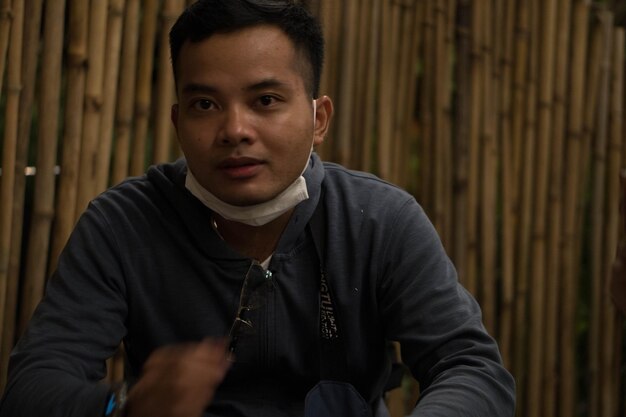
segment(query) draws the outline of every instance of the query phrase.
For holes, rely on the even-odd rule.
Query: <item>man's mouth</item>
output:
[[[233,179],[244,179],[249,178],[257,174],[264,162],[256,158],[246,157],[238,157],[236,158],[227,158],[218,165],[218,168],[229,177]]]

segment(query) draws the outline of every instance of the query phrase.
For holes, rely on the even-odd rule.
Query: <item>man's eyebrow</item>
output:
[[[251,92],[274,88],[287,88],[290,84],[274,78],[267,78],[243,88],[242,90]],[[196,83],[188,83],[183,86],[182,90],[182,94],[193,94],[197,93],[208,94],[214,94],[219,92],[218,88],[208,84]]]
[[[210,85],[203,84],[197,83],[189,83],[184,85],[182,89],[183,94],[195,93],[199,93],[212,94],[218,92],[217,88]]]
[[[269,78],[260,81],[249,86],[244,89],[250,91],[254,91],[261,90],[269,88],[286,88],[289,84],[274,78]]]

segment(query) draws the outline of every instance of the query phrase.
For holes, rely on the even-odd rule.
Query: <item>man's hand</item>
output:
[[[203,342],[163,347],[153,352],[144,365],[141,377],[129,392],[125,416],[130,417],[200,417],[213,398],[215,391],[224,378],[229,367],[227,356],[226,341],[205,339]]]

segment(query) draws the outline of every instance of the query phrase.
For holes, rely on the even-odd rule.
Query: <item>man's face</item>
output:
[[[189,167],[201,185],[223,201],[230,204],[244,206],[268,201],[287,188],[302,173],[312,146],[322,143],[332,112],[332,103],[327,96],[313,101],[307,92],[296,51],[290,39],[277,27],[262,25],[224,34],[216,34],[198,43],[186,42],[181,49],[177,63],[177,89],[178,103],[172,107],[172,120]]]

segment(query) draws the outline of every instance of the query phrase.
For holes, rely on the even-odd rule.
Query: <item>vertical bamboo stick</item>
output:
[[[339,71],[339,75],[340,79],[338,95],[339,100],[337,109],[340,116],[336,120],[337,127],[336,129],[337,135],[335,138],[336,160],[343,165],[351,165],[350,160],[351,151],[354,151],[353,145],[358,143],[360,146],[360,138],[353,138],[351,134],[352,128],[352,122],[355,105],[354,97],[355,84],[357,81],[355,78],[355,65],[357,38],[358,29],[357,25],[358,7],[356,0],[347,0],[344,4],[346,11],[341,39],[342,46],[341,63]]]
[[[3,0],[0,4],[0,91],[2,91],[7,55],[9,44],[9,40],[11,32],[11,26],[13,21],[14,15],[12,7],[12,0]]]
[[[624,109],[626,89],[624,85],[625,71],[626,29],[617,27],[614,28],[612,81],[611,90],[611,105],[610,109],[611,115],[609,157],[611,169],[608,174],[610,191],[618,195],[609,195],[609,207],[613,209],[612,215],[618,218],[611,217],[607,223],[606,228],[607,234],[614,233],[614,242],[609,243],[608,255],[613,256],[610,251],[611,245],[617,245],[620,239],[626,239],[623,233],[626,227],[619,215],[619,199],[626,199],[626,196],[619,195],[624,191],[620,188],[619,172],[626,164],[624,153],[626,149],[626,131],[624,125],[625,114]],[[614,324],[614,336],[613,351],[614,365],[609,366],[604,370],[613,376],[613,407],[617,416],[621,405],[626,412],[625,396],[621,396],[622,404],[620,404],[620,368],[623,369],[624,358],[620,349],[624,335],[623,318],[618,317]],[[610,258],[609,262],[614,261]]]
[[[518,276],[516,295],[520,298],[516,311],[516,329],[518,337],[515,371],[519,384],[518,388],[519,398],[518,415],[522,416],[526,415],[527,402],[528,358],[528,329],[529,311],[528,298],[530,297],[529,272],[531,262],[530,251],[532,223],[533,189],[534,172],[533,168],[536,133],[536,112],[538,49],[537,31],[538,23],[537,1],[533,1],[526,4],[518,3],[522,9],[523,19],[527,19],[525,23],[528,37],[528,59],[526,70],[526,74],[522,77],[525,91],[524,107],[523,112],[524,116],[521,135],[522,145],[519,150],[520,154],[519,178],[521,191],[519,198],[520,206],[520,219],[518,227],[518,260],[516,270]]]
[[[467,263],[466,252],[467,248],[466,237],[468,198],[468,178],[470,119],[471,103],[472,95],[470,73],[466,70],[470,68],[472,47],[470,34],[472,9],[470,0],[460,0],[457,4],[455,49],[456,53],[455,80],[456,85],[455,110],[454,153],[454,179],[455,201],[453,206],[454,214],[454,235],[452,253],[452,257],[456,265],[461,282],[465,282],[466,278],[465,270]]]
[[[514,200],[515,179],[513,174],[513,137],[512,133],[513,63],[515,16],[516,1],[509,1],[504,3],[503,20],[503,27],[504,37],[500,57],[501,84],[500,107],[500,130],[501,140],[500,157],[502,209],[502,251],[501,255],[502,285],[500,308],[500,318],[498,330],[498,339],[505,366],[512,370],[512,347],[515,280],[514,268],[515,252],[515,234],[516,218]]]
[[[113,143],[113,129],[118,88],[118,81],[123,24],[123,17],[125,5],[125,0],[110,0],[108,15],[108,22],[105,61],[106,66],[103,81],[103,92],[104,92],[97,155],[95,162],[95,191],[98,193],[105,190],[109,183],[109,175],[111,160],[111,151]]]
[[[465,285],[472,294],[478,296],[478,251],[479,243],[478,230],[480,183],[480,163],[481,147],[480,141],[481,117],[483,97],[483,92],[481,83],[484,63],[481,47],[483,26],[485,22],[482,14],[487,0],[477,0],[473,2],[471,34],[472,45],[471,80],[471,98],[469,148],[467,216],[466,223],[467,223],[466,256],[467,263],[464,268],[465,272]]]
[[[591,32],[586,79],[586,93],[587,99],[585,105],[581,143],[582,149],[579,165],[583,172],[593,171],[593,166],[587,166],[589,159],[586,154],[592,152],[592,141],[595,137],[594,130],[597,126],[598,118],[598,107],[602,74],[601,65],[603,47],[602,28],[594,19]],[[595,268],[593,260],[591,260],[589,287],[591,295],[588,301],[590,305],[591,330],[589,338],[590,351],[588,354],[587,367],[589,378],[594,384],[598,383],[599,340],[594,340],[595,333],[600,334],[598,304],[594,299],[594,295],[599,293],[598,289],[593,289],[594,285],[599,285],[593,277],[598,272],[592,270]],[[588,251],[592,259],[594,250],[591,244],[585,244],[589,239],[583,239],[584,229],[582,217],[587,216],[592,218],[594,209],[587,209],[593,202],[586,203],[584,196],[593,185],[593,175],[589,175],[578,188],[581,196],[579,200],[579,210],[577,222],[576,247],[579,252]],[[593,387],[590,391],[590,411],[595,417],[599,411],[598,399],[599,387]],[[587,232],[588,236],[592,236],[593,232]],[[591,215],[584,212],[590,211]]]
[[[544,0],[541,9],[543,32],[538,45],[540,52],[539,92],[538,97],[538,132],[535,156],[536,160],[535,171],[534,190],[535,194],[533,216],[532,260],[530,272],[531,301],[529,378],[528,379],[528,415],[541,415],[544,388],[542,383],[544,348],[545,293],[546,279],[546,266],[547,244],[546,240],[547,232],[547,205],[549,176],[550,146],[553,111],[554,60],[556,39],[557,0]]]
[[[320,15],[324,30],[326,40],[325,61],[327,64],[322,75],[320,90],[322,94],[328,95],[336,98],[338,89],[338,62],[340,62],[340,37],[344,4],[345,3],[328,0],[320,0]],[[334,154],[333,150],[336,145],[335,140],[327,140],[315,149],[323,159],[331,160]],[[329,138],[334,139],[337,135],[337,124],[334,123],[330,125]],[[337,113],[334,118],[341,117]],[[335,102],[335,107],[340,103]]]
[[[428,0],[423,2],[421,18],[421,26],[423,41],[423,47],[420,60],[422,65],[419,116],[420,131],[419,172],[421,179],[419,193],[419,199],[424,206],[427,213],[432,213],[433,190],[434,156],[433,123],[431,98],[434,93],[434,82],[432,78],[433,72],[431,68],[433,64],[433,52],[434,44],[433,25],[431,21],[433,5],[432,0]]]
[[[447,0],[435,0],[433,12],[434,31],[433,78],[435,88],[433,98],[433,146],[435,150],[435,179],[432,205],[433,209],[431,216],[444,244],[447,248],[451,247],[451,206],[452,183],[450,176],[452,161],[450,118],[450,94],[449,57],[451,52],[447,50],[448,14]]]
[[[406,106],[407,110],[405,125],[405,132],[409,139],[406,143],[406,171],[409,175],[406,185],[408,190],[415,196],[418,182],[417,173],[416,154],[418,134],[416,120],[417,102],[419,95],[417,92],[417,68],[418,70],[417,58],[419,55],[421,36],[422,32],[419,23],[419,18],[422,14],[423,2],[414,2],[411,14],[412,35],[410,48],[407,54],[408,56],[406,73],[409,75],[406,89],[408,93]],[[449,41],[453,43],[453,35]]]
[[[398,89],[402,57],[403,37],[404,33],[403,22],[403,2],[390,1],[390,35],[389,40],[390,44],[386,47],[391,47],[392,55],[391,53],[392,60],[389,67],[391,75],[389,85],[393,93],[386,95],[388,102],[389,118],[382,115],[387,124],[384,129],[388,136],[386,137],[387,144],[389,175],[388,179],[393,182],[399,184],[401,180],[400,177],[400,167],[401,165],[399,153],[402,146],[402,138],[397,136],[398,124],[399,100],[399,96],[403,95]]]
[[[170,147],[172,139],[172,124],[170,118],[171,106],[174,100],[174,81],[170,65],[169,40],[169,32],[175,20],[182,11],[183,7],[181,0],[165,0],[161,15],[161,32],[159,42],[159,51],[157,69],[157,97],[155,111],[155,135],[153,157],[153,163],[165,162],[170,160]]]
[[[78,217],[87,206],[89,202],[96,194],[95,162],[97,157],[98,143],[102,112],[104,65],[105,56],[108,0],[92,0],[89,21],[88,66],[85,90],[85,104],[82,137],[77,202],[74,216]]]
[[[58,0],[47,5],[45,9],[44,34],[39,100],[39,120],[37,144],[37,174],[35,180],[34,200],[28,244],[26,270],[23,283],[20,316],[20,328],[24,329],[31,315],[42,296],[47,275],[46,271],[52,222],[54,215],[55,191],[55,170],[57,152],[60,109],[60,98],[63,39],[65,22],[65,0]]]
[[[559,399],[559,408],[561,416],[572,416],[575,412],[576,393],[575,340],[575,324],[578,289],[576,266],[577,262],[576,231],[578,223],[578,207],[580,175],[580,162],[582,150],[582,125],[585,94],[585,62],[586,58],[589,8],[586,0],[575,0],[573,11],[572,46],[570,64],[571,71],[569,86],[570,96],[568,112],[568,134],[566,138],[566,160],[565,193],[563,222],[563,277],[561,294],[563,298],[563,305],[560,316],[561,322],[560,340],[561,344],[561,376],[562,386]]]
[[[407,144],[409,140],[406,129],[406,121],[408,110],[408,101],[407,97],[409,93],[407,89],[409,82],[408,66],[407,62],[412,58],[410,54],[412,35],[413,16],[410,2],[403,2],[405,3],[395,5],[395,12],[398,17],[397,34],[398,53],[396,63],[395,89],[397,92],[393,105],[394,111],[392,139],[394,145],[393,152],[392,166],[394,167],[394,177],[397,184],[405,189],[408,178],[407,165]]]
[[[159,0],[143,0],[141,31],[139,42],[142,46],[139,50],[137,74],[137,81],[135,101],[135,126],[133,134],[133,139],[131,155],[130,170],[130,175],[140,175],[144,172],[146,161],[146,145],[148,134],[148,130],[152,97],[152,76],[154,65],[154,54],[156,38],[156,32],[158,17]]]
[[[115,126],[115,143],[112,174],[112,183],[116,184],[120,182],[128,175],[133,114],[133,103],[135,98],[138,36],[140,4],[139,0],[128,0],[127,2],[124,20],[124,32],[122,46],[122,53]]]
[[[382,0],[382,17],[380,75],[378,91],[379,101],[379,107],[377,112],[378,130],[378,140],[377,144],[378,154],[378,173],[383,179],[392,180],[391,154],[392,140],[392,116],[391,112],[387,111],[392,106],[393,98],[393,73],[395,53],[395,46],[393,43],[393,34],[394,30],[393,23],[392,3],[388,0]]]
[[[567,93],[571,19],[571,0],[560,0],[558,8],[558,32],[554,72],[559,75],[555,77],[552,134],[549,210],[550,221],[549,226],[547,272],[545,336],[544,399],[543,415],[550,416],[557,415],[558,372],[558,313],[561,302],[560,288],[561,276],[561,243],[563,196],[563,160],[566,119],[566,99]]]
[[[0,184],[0,311],[0,323],[4,323],[4,319],[7,297],[7,279],[11,245],[12,219],[15,185],[15,159],[17,150],[19,107],[22,84],[21,72],[23,39],[24,0],[15,0],[12,5],[13,19],[10,32],[11,42],[9,48],[7,60],[7,86],[3,144],[2,165],[3,172]]]
[[[377,104],[376,86],[379,82],[378,61],[380,50],[379,44],[381,36],[380,30],[381,24],[381,0],[374,0],[370,3],[372,10],[370,16],[369,24],[363,26],[369,32],[369,47],[367,53],[367,68],[365,90],[363,93],[365,105],[362,122],[364,142],[362,153],[361,168],[369,171],[373,169],[373,145],[375,140],[376,118],[376,102]]]
[[[56,269],[57,259],[73,228],[76,216],[75,211],[78,189],[78,181],[80,158],[80,150],[82,131],[84,107],[85,83],[87,68],[87,53],[89,10],[89,2],[81,0],[69,0],[69,36],[67,50],[67,72],[66,109],[73,109],[64,113],[64,131],[62,141],[62,158],[55,220],[51,246],[49,271]]]
[[[368,82],[368,56],[370,51],[369,47],[374,27],[369,26],[370,17],[373,11],[372,0],[362,0],[357,2],[356,13],[355,62],[355,84],[351,99],[355,103],[359,103],[354,110],[350,121],[351,129],[351,136],[353,148],[350,153],[350,166],[355,169],[364,170],[369,169],[362,166],[364,152],[368,145],[370,138],[366,133],[366,123],[365,115],[371,103],[365,101]]]
[[[611,66],[610,61],[612,34],[612,18],[605,10],[599,13],[600,20],[594,31],[593,50],[597,49],[598,59],[592,60],[599,68],[599,89],[598,106],[594,106],[597,125],[593,149],[593,167],[591,209],[591,309],[589,347],[589,372],[591,380],[590,389],[590,416],[595,417],[601,415],[601,394],[605,389],[600,378],[600,364],[602,357],[601,336],[605,331],[602,314],[604,299],[605,251],[604,239],[605,196],[607,138],[608,134],[608,114],[610,79]]]
[[[22,74],[23,88],[20,98],[18,133],[18,139],[15,163],[15,184],[14,201],[12,212],[11,248],[8,269],[6,308],[2,330],[2,341],[0,363],[0,390],[5,386],[8,369],[8,363],[9,355],[14,344],[18,299],[18,288],[21,264],[23,233],[23,224],[25,201],[26,176],[24,175],[27,161],[33,110],[36,74],[40,41],[40,31],[43,0],[26,0],[24,8],[24,32],[23,36],[24,47],[22,59]]]
[[[498,149],[496,135],[496,128],[497,104],[495,98],[496,91],[494,87],[495,81],[493,77],[494,69],[494,43],[492,32],[494,24],[492,2],[485,2],[483,10],[484,20],[481,47],[483,55],[482,80],[482,107],[480,139],[481,143],[480,186],[480,208],[479,212],[480,236],[480,250],[479,254],[480,270],[480,293],[481,304],[484,314],[484,323],[489,332],[495,335],[496,325],[496,251],[496,244],[498,240],[496,228],[497,216],[496,212],[497,198],[497,161]]]
[[[623,102],[624,98],[623,77],[625,60],[624,55],[625,46],[623,29],[617,29],[613,27],[612,14],[607,11],[604,18],[610,40],[606,43],[612,46],[610,76],[611,80],[607,86],[609,97],[607,101],[607,122],[611,122],[607,129],[607,137],[606,206],[604,228],[604,251],[602,260],[604,268],[602,279],[602,295],[604,302],[601,310],[603,327],[602,338],[602,351],[600,364],[601,406],[599,415],[603,417],[612,417],[618,414],[618,405],[613,397],[617,391],[618,381],[615,377],[615,369],[620,367],[619,356],[613,351],[621,346],[621,340],[616,340],[618,319],[614,306],[609,302],[610,296],[607,292],[611,272],[611,268],[617,248],[619,236],[619,212],[618,208],[620,196],[619,176],[621,164],[622,141],[624,137],[623,126]]]

